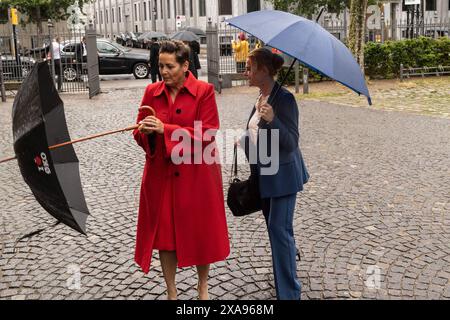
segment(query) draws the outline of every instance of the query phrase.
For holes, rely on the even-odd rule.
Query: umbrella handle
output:
[[[124,128],[112,131],[105,132],[89,136],[58,144],[50,146],[49,145],[49,150],[51,150],[76,143],[93,139],[104,136],[122,132],[134,130],[138,128],[140,124],[138,124]],[[11,161],[15,159],[17,159],[16,155],[15,157],[11,157],[2,159],[0,159],[0,164],[3,163]]]
[[[120,129],[101,133],[81,138],[55,145],[49,146],[49,150],[50,150],[58,148],[76,143],[93,139],[104,136],[122,132],[134,130],[138,128],[140,124],[135,124],[135,125]],[[156,113],[155,111],[152,107],[148,106],[143,106],[139,108],[139,112],[144,112],[148,114],[149,115],[153,115],[153,117]],[[8,157],[10,158],[0,159],[0,164],[6,162],[7,162],[18,158],[16,157]]]
[[[49,150],[50,150],[73,144],[80,142],[89,140],[104,136],[122,132],[134,130],[138,128],[140,124],[135,125],[120,129],[101,133],[81,138],[55,145],[49,146]]]
[[[49,150],[55,149],[61,147],[71,144],[93,139],[104,136],[122,132],[134,130],[138,128],[140,124],[138,124],[124,128],[112,131],[110,131],[93,135],[82,138],[55,145],[49,147]],[[139,108],[139,112],[144,112],[145,116],[152,116],[157,115],[155,111],[152,107],[148,106],[142,106]]]
[[[17,158],[18,157],[10,157],[8,158],[0,159],[0,164],[6,162],[11,161]]]

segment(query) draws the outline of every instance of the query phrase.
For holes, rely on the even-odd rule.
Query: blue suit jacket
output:
[[[258,178],[260,190],[261,198],[268,198],[285,196],[296,193],[303,190],[303,185],[307,183],[309,176],[299,146],[299,111],[294,95],[281,86],[275,98],[273,97],[277,89],[280,85],[276,82],[268,100],[274,110],[275,116],[272,122],[268,123],[263,120],[259,124],[257,148],[252,152],[256,151],[257,164],[250,164],[251,172],[254,178]],[[273,174],[262,174],[261,170],[270,166],[271,162],[267,164],[263,164],[260,158],[259,150],[262,143],[266,144],[267,154],[272,156],[272,152],[277,152],[271,150],[271,130],[277,129],[279,134],[279,141],[278,145],[279,157],[278,171]],[[241,138],[241,144],[244,148],[248,160],[252,147],[248,134]],[[261,129],[266,129],[268,139],[260,139],[262,133]],[[255,106],[250,115],[248,123],[256,110]]]

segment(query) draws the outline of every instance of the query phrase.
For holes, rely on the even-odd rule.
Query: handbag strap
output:
[[[237,178],[237,146],[235,143],[234,148],[233,162],[231,170],[230,182],[232,182],[233,178]]]

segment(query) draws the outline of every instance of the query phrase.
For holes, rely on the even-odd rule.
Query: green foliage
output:
[[[309,76],[308,81],[311,82],[316,82],[324,80],[328,80],[330,79],[322,75],[311,70],[309,70]],[[295,83],[295,73],[293,68],[289,74],[284,84],[287,85],[294,85]],[[284,67],[278,72],[277,81],[281,81],[284,77],[289,68],[290,67]],[[300,63],[299,72],[299,82],[302,83],[303,77],[303,67]]]
[[[328,12],[332,12],[337,13],[342,12],[346,5],[348,8],[350,5],[350,0],[271,0],[272,4],[273,4],[275,9],[292,13],[309,18],[311,18],[318,13],[321,7],[325,7]]]
[[[49,19],[56,21],[62,20],[67,18],[66,10],[70,5],[74,4],[75,0],[3,0],[0,4],[0,18],[2,23],[8,22],[3,19],[3,15],[7,17],[7,7],[16,7],[21,14],[26,16],[24,23],[40,23]],[[94,0],[79,0],[80,8],[85,3],[91,2]]]
[[[424,37],[420,37],[416,39],[410,39],[398,41],[388,41],[383,44],[370,42],[365,45],[365,71],[367,76],[377,79],[384,78],[393,78],[399,76],[400,68],[400,64],[403,64],[405,68],[435,67],[440,65],[445,66],[450,66],[450,39],[445,37],[439,39],[435,39]]]

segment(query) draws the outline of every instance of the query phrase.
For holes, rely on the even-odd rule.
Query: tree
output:
[[[352,0],[350,7],[350,27],[348,41],[348,46],[360,66],[363,73],[364,73],[364,52],[366,24],[366,14],[367,10],[368,0]]]
[[[5,0],[0,3],[2,11],[10,7],[16,7],[20,13],[26,16],[26,20],[25,23],[36,23],[38,28],[38,32],[42,34],[42,21],[46,21],[50,19],[58,21],[66,19],[68,15],[66,11],[69,6],[75,3],[75,0]],[[80,7],[82,7],[84,3],[92,2],[92,0],[78,0]]]
[[[349,6],[351,0],[271,0],[272,4],[273,4],[275,9],[278,10],[289,12],[312,19],[313,15],[318,13],[321,7],[325,7],[328,12],[333,12],[340,13],[344,8]]]

